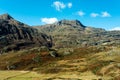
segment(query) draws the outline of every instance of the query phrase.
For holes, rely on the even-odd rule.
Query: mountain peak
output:
[[[56,24],[61,25],[68,25],[77,26],[86,27],[78,20],[67,20],[65,19],[60,21]]]
[[[7,20],[13,19],[13,17],[12,17],[7,13],[5,14],[0,15],[0,19]]]

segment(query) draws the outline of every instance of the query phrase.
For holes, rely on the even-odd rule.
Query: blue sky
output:
[[[0,0],[0,14],[8,13],[9,14],[16,19],[29,25],[40,25],[48,23],[52,23],[56,21],[58,21],[64,19],[75,20],[75,19],[79,20],[85,25],[94,27],[103,28],[107,30],[114,29],[120,29],[120,0]]]

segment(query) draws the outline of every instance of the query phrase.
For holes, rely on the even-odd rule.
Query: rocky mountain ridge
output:
[[[18,21],[13,18],[8,14],[4,14],[0,16],[0,48],[1,52],[5,50],[6,51],[16,50],[28,48],[36,46],[45,46],[50,47],[52,46],[52,42],[50,37],[45,34],[41,33],[38,33],[38,30],[32,27],[30,27],[30,26]]]
[[[47,34],[51,36],[52,36],[54,45],[56,48],[67,47],[73,47],[78,46],[76,47],[84,46],[82,47],[87,46],[103,45],[107,44],[105,45],[108,45],[116,44],[120,43],[120,31],[106,31],[106,30],[101,28],[97,28],[86,26],[83,25],[80,21],[76,20],[62,20],[58,22],[57,23],[44,25],[40,26],[35,26],[39,31],[40,32],[46,33]]]
[[[59,48],[76,47],[94,46],[99,45],[111,45],[120,44],[120,31],[107,31],[101,28],[96,28],[83,25],[79,20],[65,20],[65,19],[53,24],[50,24],[38,26],[30,26],[16,20],[8,14],[4,14],[0,16],[0,50],[3,51],[7,51],[23,49],[39,46],[43,46]]]

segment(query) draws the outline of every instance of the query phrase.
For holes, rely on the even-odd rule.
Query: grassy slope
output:
[[[120,57],[119,59],[120,53],[120,48],[118,47],[99,47],[101,48],[95,47],[90,47],[86,48],[80,48],[74,49],[74,50],[73,54],[63,57],[51,59],[50,55],[49,61],[43,62],[45,63],[38,65],[40,66],[35,66],[38,68],[33,68],[33,71],[28,72],[24,71],[0,71],[0,80],[7,79],[8,77],[8,80],[52,80],[56,79],[65,80],[74,79],[79,80],[83,79],[82,80],[104,79],[102,80],[120,80]],[[3,55],[5,56],[4,59],[8,59],[7,56]],[[14,56],[18,54],[13,54]],[[8,57],[12,58],[11,56]],[[1,59],[3,60],[3,59],[3,58],[0,58]],[[31,54],[33,53],[28,53]],[[42,59],[45,60],[47,59]],[[30,64],[29,66],[31,66]]]

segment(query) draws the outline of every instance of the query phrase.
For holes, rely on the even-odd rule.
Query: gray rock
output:
[[[53,57],[58,57],[58,55],[56,51],[50,51],[49,54]]]

